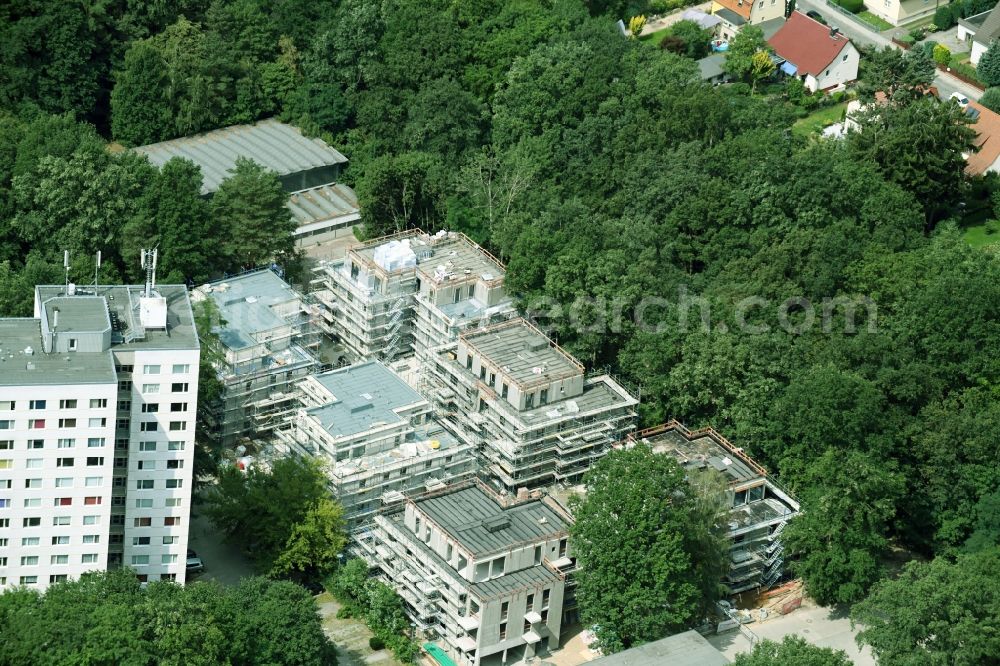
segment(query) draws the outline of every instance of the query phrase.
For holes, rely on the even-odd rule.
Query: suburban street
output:
[[[799,10],[805,12],[811,10],[816,11],[822,15],[829,25],[838,27],[842,33],[859,45],[871,45],[880,48],[888,46],[899,48],[888,38],[863,24],[858,20],[852,18],[834,9],[821,0],[797,0],[797,6]],[[935,71],[934,84],[938,89],[941,98],[946,99],[954,92],[959,92],[971,99],[978,100],[982,93],[977,89],[954,77],[940,71]]]

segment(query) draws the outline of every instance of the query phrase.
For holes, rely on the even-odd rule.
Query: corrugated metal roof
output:
[[[319,139],[304,137],[299,129],[269,118],[252,125],[237,125],[189,137],[185,137],[134,148],[136,152],[145,154],[153,165],[160,167],[172,158],[179,157],[191,160],[201,168],[204,180],[202,194],[215,192],[234,166],[238,157],[246,157],[282,176],[321,167],[348,162],[345,156]]]
[[[359,208],[357,196],[353,189],[344,184],[334,183],[313,188],[294,193],[290,196],[287,205],[298,227],[302,227],[326,220],[330,220],[342,217],[359,215]]]
[[[474,556],[491,553],[509,548],[512,544],[527,541],[540,541],[567,530],[569,526],[556,511],[540,500],[531,501],[507,508],[503,508],[480,488],[474,486],[439,496],[416,501],[418,509],[451,535]]]

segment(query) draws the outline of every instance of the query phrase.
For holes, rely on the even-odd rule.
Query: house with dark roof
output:
[[[811,92],[831,89],[857,79],[860,56],[859,52],[849,39],[835,28],[830,28],[797,11],[792,13],[785,24],[767,41],[780,61],[779,69],[787,75],[799,78]]]
[[[475,480],[392,502],[375,517],[375,529],[367,536],[359,536],[359,549],[381,578],[396,589],[415,628],[438,638],[426,647],[431,654],[443,653],[458,666],[498,666],[524,663],[559,647],[562,625],[577,621],[572,581],[567,578],[576,565],[568,540],[572,517],[558,501],[539,492],[502,496]]]
[[[957,38],[969,46],[971,62],[976,65],[991,43],[1000,37],[1000,7],[994,7],[993,9],[959,20],[957,30]]]
[[[744,25],[756,25],[782,18],[785,13],[785,0],[713,0],[710,13],[722,20],[717,29],[719,37],[726,40],[731,40]]]

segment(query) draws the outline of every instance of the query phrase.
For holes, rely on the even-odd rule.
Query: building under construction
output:
[[[452,662],[461,666],[498,666],[531,663],[559,647],[562,627],[578,621],[572,572],[576,568],[568,533],[573,521],[566,509],[552,498],[535,493],[503,497],[476,480],[405,498],[377,514],[371,539],[360,542],[366,559],[401,596],[411,623],[430,640],[429,651],[442,663]]]
[[[300,294],[269,269],[262,269],[205,285],[191,292],[195,309],[213,317],[210,336],[201,341],[222,385],[222,395],[215,405],[203,405],[205,418],[224,446],[231,446],[243,437],[267,436],[298,407],[296,386],[299,380],[317,370],[319,364],[312,350],[318,343],[318,330],[313,324],[313,311]],[[212,303],[207,314],[203,310],[205,301]]]
[[[434,417],[430,403],[380,362],[370,361],[307,377],[299,383],[299,398],[303,406],[296,411],[288,426],[277,431],[276,446],[301,456],[317,457],[325,461],[332,491],[344,508],[348,528],[353,531],[367,523],[383,502],[402,497],[399,493],[421,492],[468,478],[474,473],[475,461],[473,447],[444,428]]]
[[[778,485],[758,463],[712,428],[691,431],[675,420],[667,424],[641,431],[628,438],[623,445],[628,446],[640,442],[651,446],[653,451],[673,456],[686,470],[714,469],[723,475],[727,483],[727,503],[730,507],[727,526],[727,536],[730,541],[730,568],[723,582],[732,594],[756,588],[768,588],[783,576],[783,548],[780,537],[787,523],[799,510],[798,502]]]
[[[432,235],[416,230],[370,241],[348,251],[344,259],[319,263],[313,282],[313,295],[324,308],[326,331],[339,337],[347,349],[360,359],[380,359],[388,362],[417,353],[423,355],[430,349],[454,340],[463,329],[511,317],[514,310],[512,300],[506,295],[503,285],[505,270],[501,263],[461,233],[442,231]]]
[[[638,399],[609,374],[587,376],[583,365],[522,318],[484,328],[467,330],[453,343],[435,350],[425,372],[426,388],[444,415],[458,424],[470,440],[480,442],[481,470],[498,489],[511,493],[522,487],[532,488],[558,482],[568,484],[578,483],[589,467],[636,427]]]

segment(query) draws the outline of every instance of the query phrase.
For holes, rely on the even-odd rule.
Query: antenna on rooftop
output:
[[[98,276],[101,265],[102,254],[100,250],[98,250],[96,255],[95,274],[95,282],[94,280],[95,294],[98,284]]]
[[[69,282],[68,277],[70,266],[69,250],[64,250],[64,264],[65,274],[64,293],[68,293],[68,288]]]
[[[145,269],[146,278],[145,279],[145,297],[151,297],[155,286],[155,271],[157,263],[158,251],[157,247],[151,250],[141,249],[141,267]]]

